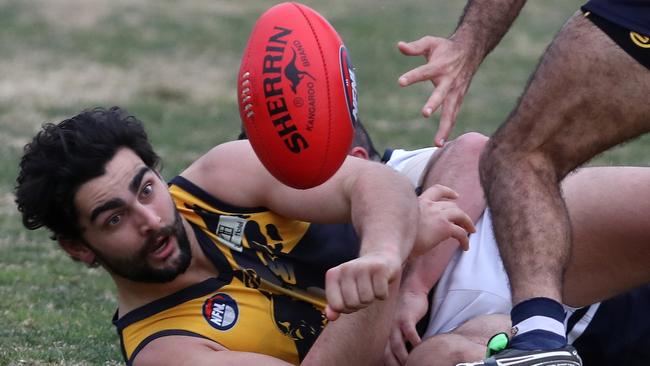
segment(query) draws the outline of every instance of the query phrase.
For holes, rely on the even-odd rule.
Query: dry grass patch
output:
[[[217,15],[240,14],[252,7],[244,2],[224,0],[163,1],[159,0],[31,0],[24,0],[23,5],[31,6],[39,17],[43,19],[51,26],[65,30],[80,30],[93,28],[103,20],[115,13],[119,13],[127,24],[136,24],[147,13],[162,11],[180,17],[193,14],[213,14]]]
[[[207,55],[188,57],[182,54],[164,58],[140,57],[125,68],[113,65],[107,65],[91,60],[76,59],[60,63],[57,67],[43,67],[50,55],[40,52],[30,52],[14,59],[0,59],[0,69],[5,70],[6,74],[0,81],[0,102],[11,109],[2,119],[3,123],[11,123],[15,125],[41,123],[43,118],[37,111],[48,108],[102,102],[108,105],[127,103],[135,98],[151,97],[164,99],[169,96],[189,104],[204,105],[225,98],[234,98],[235,61],[222,58],[217,62]],[[33,113],[23,114],[25,110]],[[11,110],[20,112],[11,114]]]

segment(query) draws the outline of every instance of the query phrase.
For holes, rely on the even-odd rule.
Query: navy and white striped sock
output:
[[[565,312],[563,306],[559,303],[549,298],[539,297],[527,300],[520,303],[513,307],[511,311],[511,316],[513,327],[513,337],[510,344],[511,348],[526,350],[553,349],[561,348],[567,344],[566,335],[566,329],[564,324],[565,316]]]

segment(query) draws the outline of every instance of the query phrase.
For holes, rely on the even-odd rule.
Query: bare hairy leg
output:
[[[510,278],[514,305],[529,299],[543,297],[560,302],[562,298],[562,280],[571,252],[571,226],[568,213],[560,192],[559,183],[568,173],[600,152],[606,149],[650,130],[650,109],[645,101],[650,83],[650,73],[622,50],[609,38],[580,14],[576,14],[567,23],[547,50],[515,109],[489,142],[480,164],[481,179],[493,217],[495,234],[505,266]]]

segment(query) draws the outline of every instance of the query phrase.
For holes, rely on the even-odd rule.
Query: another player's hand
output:
[[[419,320],[423,318],[427,311],[428,305],[427,293],[411,291],[403,287],[400,290],[399,300],[391,331],[390,337],[385,349],[385,365],[390,366],[405,365],[408,355],[408,351],[405,343],[409,342],[413,348],[421,343],[421,339],[417,332],[416,325]]]
[[[470,217],[452,201],[459,196],[456,192],[446,186],[440,185],[435,185],[424,191],[418,198],[420,210],[419,223],[415,246],[411,256],[424,253],[448,238],[453,238],[459,241],[461,247],[465,250],[469,249],[469,234],[475,232],[475,227]]]
[[[385,300],[389,295],[389,284],[401,275],[401,263],[399,259],[381,252],[371,252],[363,255],[351,261],[342,264],[327,271],[326,276],[326,295],[328,304],[325,310],[327,318],[331,321],[336,320],[341,313],[350,313],[366,307],[376,300]]]
[[[455,124],[462,101],[480,61],[475,62],[477,55],[471,54],[472,50],[465,46],[446,38],[427,36],[409,43],[403,42],[398,42],[398,49],[406,56],[425,56],[427,63],[403,74],[398,80],[400,86],[404,87],[421,81],[430,80],[435,88],[422,109],[422,115],[428,119],[442,104],[442,111],[438,130],[434,141],[436,145],[441,146],[448,137]]]

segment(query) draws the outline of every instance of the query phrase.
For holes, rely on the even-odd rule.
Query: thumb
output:
[[[333,310],[328,304],[325,309],[325,314],[328,320],[330,321],[334,321],[338,319],[340,315],[341,314]]]

